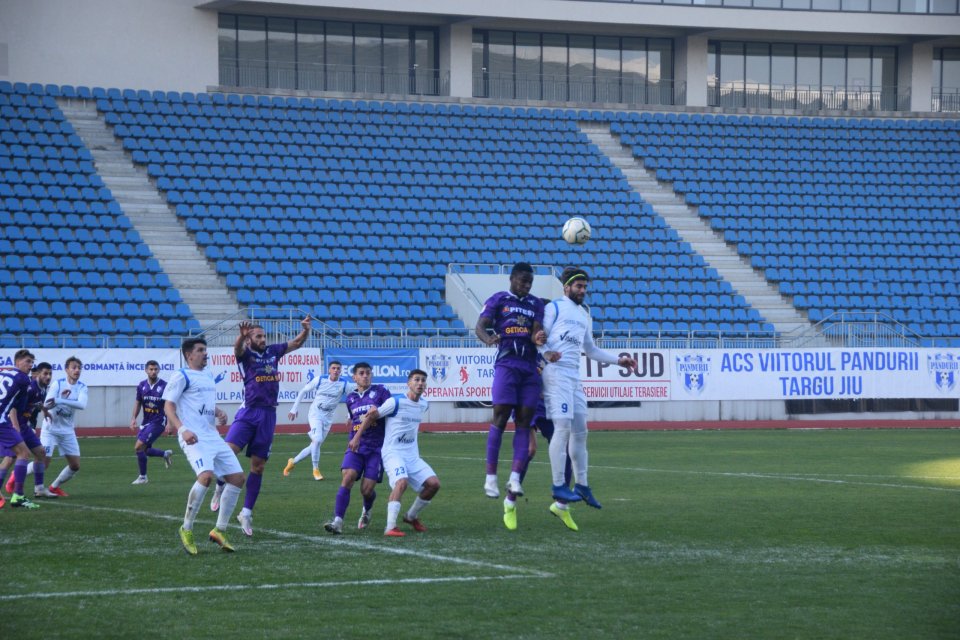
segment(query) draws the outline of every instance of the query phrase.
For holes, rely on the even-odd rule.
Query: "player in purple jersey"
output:
[[[544,343],[545,337],[542,327],[544,307],[541,299],[529,293],[534,279],[532,266],[521,262],[513,267],[510,277],[510,290],[494,294],[487,300],[476,324],[475,333],[484,344],[497,347],[492,394],[494,413],[487,440],[487,465],[484,492],[491,498],[499,497],[497,474],[498,459],[503,433],[512,413],[515,417],[515,433],[513,441],[513,458],[510,477],[507,483],[507,498],[504,504],[505,512],[514,504],[517,496],[523,495],[520,474],[526,466],[529,447],[531,421],[540,399],[541,381],[537,367],[538,347]]]
[[[139,476],[130,484],[137,485],[148,483],[147,470],[148,457],[163,457],[166,469],[171,468],[173,451],[154,448],[153,445],[165,431],[166,425],[163,396],[167,383],[159,377],[160,367],[158,361],[150,360],[144,365],[147,378],[138,384],[130,425],[130,429],[138,434],[135,449],[138,462]],[[142,407],[143,413],[143,422],[138,428],[137,419]]]
[[[48,461],[44,447],[36,433],[38,418],[44,410],[43,406],[45,398],[52,376],[52,366],[46,362],[41,362],[33,368],[31,375],[31,384],[26,411],[20,415],[20,431],[26,445],[34,457],[34,461],[29,463],[27,467],[27,475],[34,474],[34,497],[57,498],[57,494],[50,492],[44,485],[44,473]],[[13,477],[7,483],[8,492],[12,492]]]
[[[364,503],[362,513],[358,523],[358,529],[365,529],[369,524],[371,511],[376,495],[376,485],[382,481],[383,472],[381,454],[385,431],[385,420],[381,419],[360,433],[360,427],[367,412],[379,406],[392,396],[383,385],[372,385],[372,368],[367,362],[359,362],[353,366],[353,379],[358,388],[347,396],[346,403],[349,416],[348,423],[350,439],[350,445],[345,453],[341,467],[342,481],[335,500],[334,518],[323,525],[329,533],[342,534],[343,519],[350,501],[351,489],[355,482],[362,477],[361,488]],[[355,444],[352,440],[359,434]]]
[[[244,379],[244,401],[236,415],[225,439],[236,454],[244,449],[251,461],[249,473],[246,480],[246,491],[243,508],[237,518],[245,535],[253,536],[252,521],[253,509],[259,494],[265,465],[270,455],[276,424],[276,414],[281,376],[279,369],[279,360],[285,355],[302,347],[310,333],[312,319],[309,315],[302,320],[300,332],[292,341],[267,345],[265,330],[261,326],[246,321],[239,324],[239,333],[234,346],[234,355]],[[218,485],[210,504],[212,510],[217,511],[224,484],[218,479]]]
[[[33,509],[40,507],[25,497],[23,490],[23,486],[30,455],[30,451],[24,442],[20,430],[19,416],[26,411],[31,384],[29,373],[34,364],[35,356],[26,349],[21,349],[14,354],[14,368],[0,369],[0,448],[5,448],[17,458],[14,467],[14,489],[10,499],[10,507]],[[7,469],[0,469],[0,485],[4,484]]]

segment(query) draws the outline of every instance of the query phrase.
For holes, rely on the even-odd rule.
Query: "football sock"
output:
[[[145,450],[145,452],[148,457],[163,457],[166,451],[151,447]]]
[[[241,490],[241,488],[230,484],[226,484],[223,490],[220,501],[220,508],[217,515],[217,528],[222,531],[226,531],[232,514],[238,501]]]
[[[430,504],[430,500],[424,500],[418,496],[415,500],[413,504],[410,508],[407,513],[407,517],[410,519],[416,519],[421,511]]]
[[[191,531],[195,520],[199,512],[205,495],[207,491],[207,487],[195,481],[188,495],[188,500],[184,518],[183,527],[186,531]]]
[[[396,529],[398,517],[401,509],[401,501],[389,501],[387,507],[387,513],[386,530]]]
[[[77,473],[68,466],[67,465],[60,473],[56,479],[51,485],[53,487],[58,487],[67,482]]]
[[[30,462],[27,468],[27,473],[28,475],[34,473],[35,466],[36,462]]]
[[[560,486],[564,481],[564,472],[567,461],[567,451],[570,434],[572,420],[568,419],[554,420],[555,430],[549,446],[549,454],[551,466],[552,482],[553,486]]]
[[[335,510],[334,512],[335,516],[342,519],[345,514],[350,501],[350,490],[341,486],[338,490],[335,501]]]
[[[377,496],[376,492],[374,491],[369,498],[363,496],[363,507],[367,512],[371,511],[375,500]]]
[[[528,454],[527,460],[522,470],[519,475],[519,479],[522,484],[530,465],[535,456],[535,452],[534,454]]]
[[[513,459],[511,469],[514,472],[519,472],[523,470],[526,465],[527,459],[529,455],[530,428],[515,428],[513,440]]]
[[[6,479],[9,472],[11,472],[10,467],[6,468],[0,469],[0,487],[2,487]]]
[[[22,495],[24,494],[23,486],[26,475],[26,469],[29,463],[28,459],[19,459],[15,461],[14,470],[14,493]]]
[[[136,454],[137,456],[139,472],[140,476],[147,476],[147,455],[145,451],[140,451]]]
[[[252,510],[254,507],[259,494],[262,482],[262,474],[251,472],[247,475],[246,486],[246,493],[244,499],[244,508]]]
[[[35,486],[44,486],[45,464],[42,462],[31,462],[27,468],[27,474],[28,476],[31,470],[30,468],[32,465],[35,476]]]
[[[313,441],[309,447],[312,464],[315,469],[319,468],[320,450],[321,441]]]
[[[588,486],[587,477],[588,461],[586,416],[578,415],[574,417],[570,436],[569,449],[569,456],[572,462],[576,482],[584,486]]]
[[[304,459],[311,454],[311,446],[307,446],[300,451],[293,459],[294,463],[298,463]]]
[[[498,460],[504,431],[491,424],[488,432],[486,465],[487,475],[496,475],[498,466]]]

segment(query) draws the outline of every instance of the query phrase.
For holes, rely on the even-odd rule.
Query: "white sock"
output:
[[[186,510],[184,515],[183,528],[188,531],[192,530],[194,522],[199,512],[202,502],[207,491],[207,487],[196,481],[189,492]]]
[[[387,505],[387,511],[386,532],[396,527],[398,518],[401,508],[401,502],[397,501],[389,501]]]
[[[518,485],[520,482],[520,476],[519,472],[513,471],[510,473],[509,480],[512,482],[516,482]]]
[[[293,459],[294,463],[298,463],[304,459],[311,454],[311,447],[309,446],[301,450]]]
[[[30,462],[27,467],[27,472],[25,474],[30,475],[34,473],[34,462]]]
[[[412,520],[417,518],[419,514],[424,508],[430,504],[430,500],[424,500],[418,496],[415,500],[413,504],[407,513],[407,517]]]
[[[67,465],[60,473],[57,478],[50,486],[53,487],[58,487],[67,482],[74,476],[77,472],[73,470]]]
[[[512,500],[508,497],[504,499],[504,507],[507,508],[515,508],[516,504],[515,500]]]
[[[577,415],[574,419],[570,436],[569,450],[576,483],[589,487],[587,480],[588,459],[587,442],[587,433],[586,416],[581,415]]]
[[[224,487],[222,492],[218,514],[216,527],[222,531],[226,531],[231,517],[236,505],[241,492],[241,488],[228,483]]]
[[[312,464],[314,469],[319,469],[320,449],[321,441],[313,441],[309,447]]]
[[[244,507],[241,509],[241,513],[240,515],[244,516],[248,516],[252,517],[252,510],[249,508]],[[226,485],[224,486],[228,486],[230,485]],[[225,493],[226,489],[224,489]],[[221,497],[221,501],[222,503],[222,499]]]
[[[549,451],[549,456],[551,465],[552,483],[555,486],[560,486],[565,484],[565,470],[567,458],[567,451],[568,445],[571,435],[572,419],[560,419],[554,421],[554,433],[550,442]]]
[[[568,510],[568,505],[565,503],[563,503],[555,501],[554,504],[558,509],[563,510]]]

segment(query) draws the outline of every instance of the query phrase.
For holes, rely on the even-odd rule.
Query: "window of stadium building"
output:
[[[932,106],[933,111],[950,112],[960,112],[960,48],[936,48],[934,50],[932,82],[933,87]]]
[[[652,4],[688,5],[719,7],[728,7],[748,9],[779,9],[809,11],[856,12],[916,14],[940,14],[955,15],[960,13],[960,7],[957,0],[589,0],[596,2],[604,2]]]
[[[226,14],[219,14],[219,77],[221,86],[408,95],[413,94],[440,95],[448,92],[448,82],[438,69],[438,31],[434,28]]]
[[[799,110],[898,111],[909,109],[909,95],[897,90],[897,52],[895,47],[830,45],[711,41],[708,50],[709,106]]]
[[[670,39],[547,33],[478,30],[473,33],[473,96],[478,97],[575,102],[631,104],[678,104],[684,100],[675,87],[673,43]]]

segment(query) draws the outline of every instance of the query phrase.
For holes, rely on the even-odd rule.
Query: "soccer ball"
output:
[[[562,237],[566,242],[576,245],[581,245],[587,242],[591,236],[591,228],[588,222],[584,219],[580,217],[572,217],[565,222],[562,229]]]

